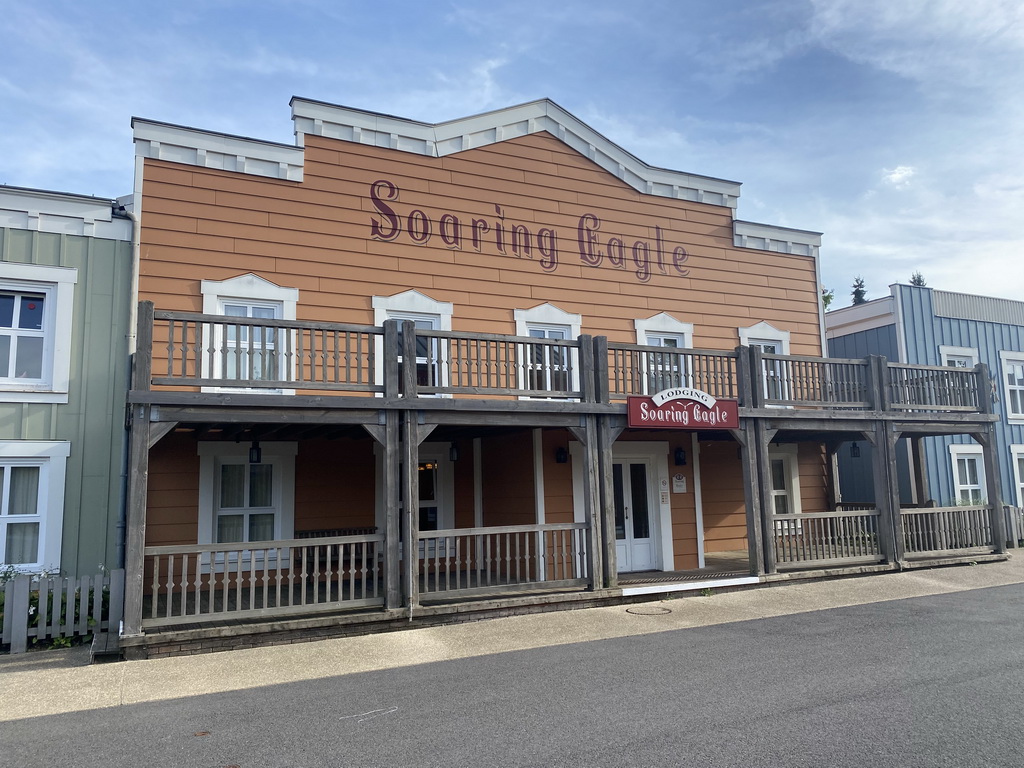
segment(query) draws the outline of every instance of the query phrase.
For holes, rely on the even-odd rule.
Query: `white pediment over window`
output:
[[[453,303],[436,300],[414,289],[387,297],[377,296],[372,296],[372,307],[374,311],[374,323],[379,326],[395,313],[407,313],[411,315],[428,315],[437,316],[440,320],[439,330],[451,330],[451,318],[453,311]]]
[[[692,345],[693,324],[680,321],[668,313],[663,312],[649,318],[634,320],[638,344],[647,344],[649,334],[656,334],[676,336],[683,340],[682,346],[688,346]]]
[[[567,312],[548,302],[529,309],[514,309],[514,318],[516,325],[516,334],[522,336],[528,335],[528,328],[532,325],[565,326],[569,330],[570,338],[574,338],[581,334],[582,315]]]
[[[741,345],[749,346],[753,343],[775,342],[779,344],[781,349],[781,354],[789,354],[790,340],[790,332],[778,329],[766,321],[762,321],[750,327],[737,329]]]
[[[203,312],[207,314],[220,314],[219,301],[224,298],[238,298],[257,301],[279,302],[282,308],[281,318],[291,320],[296,319],[296,307],[299,293],[298,289],[279,286],[272,282],[252,273],[248,273],[221,281],[201,280],[201,290],[203,297]]]

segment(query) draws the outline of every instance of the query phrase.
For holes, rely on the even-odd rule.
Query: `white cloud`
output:
[[[882,174],[882,180],[884,183],[897,188],[903,188],[909,186],[912,178],[916,172],[915,168],[908,166],[900,165],[892,169],[883,169]]]

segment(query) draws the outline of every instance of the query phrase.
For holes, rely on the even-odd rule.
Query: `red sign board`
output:
[[[628,426],[633,428],[695,430],[722,430],[739,428],[738,402],[734,400],[717,400],[709,397],[712,403],[709,407],[695,399],[684,398],[671,399],[658,406],[652,397],[628,397],[627,402]]]

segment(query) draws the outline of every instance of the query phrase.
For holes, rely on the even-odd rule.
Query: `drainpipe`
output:
[[[129,325],[127,339],[128,344],[129,364],[126,374],[126,390],[131,388],[133,359],[136,350],[137,330],[137,304],[140,262],[140,246],[141,224],[139,217],[122,206],[121,210],[132,222],[133,233],[132,240],[132,256],[129,319]],[[128,462],[127,418],[125,420],[125,437],[122,441],[121,450],[121,466],[118,522],[116,529],[116,544],[115,555],[118,568],[124,568],[127,530]]]

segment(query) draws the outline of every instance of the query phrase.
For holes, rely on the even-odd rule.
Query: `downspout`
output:
[[[138,311],[137,304],[140,261],[141,221],[137,215],[122,206],[121,210],[132,222],[133,231],[132,240],[132,259],[128,335],[127,335],[129,362],[127,369],[126,391],[131,389],[134,358],[137,340],[137,321]],[[127,530],[128,468],[128,444],[127,401],[125,407],[125,434],[121,447],[121,462],[119,512],[116,534],[116,544],[115,555],[118,568],[124,568]],[[136,190],[134,202],[138,202],[138,194]]]

